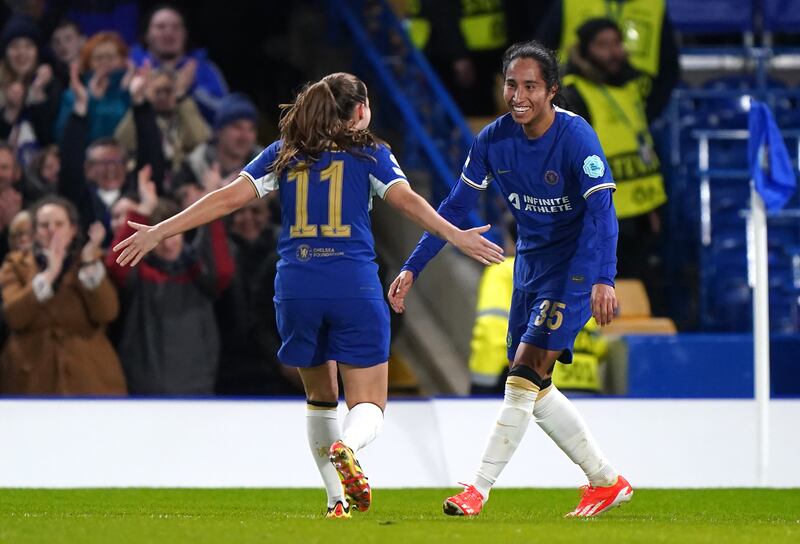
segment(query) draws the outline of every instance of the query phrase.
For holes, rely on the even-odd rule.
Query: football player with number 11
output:
[[[426,229],[436,233],[482,264],[503,262],[502,249],[481,236],[489,225],[464,231],[443,220],[427,202],[413,191],[388,146],[369,133],[371,112],[365,84],[350,73],[335,73],[305,87],[292,104],[284,105],[280,125],[281,139],[270,145],[246,167],[232,184],[209,194],[180,213],[154,226],[129,223],[137,232],[114,247],[120,265],[135,265],[162,240],[233,212],[251,201],[279,189],[282,214],[282,228],[278,245],[279,259],[275,284],[275,311],[282,344],[278,354],[281,363],[298,368],[307,394],[307,438],[328,494],[328,518],[350,518],[350,505],[363,512],[371,505],[371,488],[354,454],[375,439],[381,426],[387,397],[389,341],[389,312],[378,276],[369,213],[373,196],[377,196]],[[338,376],[341,372],[348,412],[341,429],[337,418]],[[292,465],[294,460],[285,458],[280,437],[273,437],[272,462]]]

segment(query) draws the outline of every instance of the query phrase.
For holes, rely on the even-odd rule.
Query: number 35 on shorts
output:
[[[539,314],[534,321],[534,325],[538,327],[544,324],[549,329],[554,331],[560,328],[563,322],[563,314],[561,310],[566,309],[566,303],[548,300],[544,300],[539,306]]]

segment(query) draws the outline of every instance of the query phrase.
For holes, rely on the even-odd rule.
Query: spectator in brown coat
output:
[[[126,385],[119,360],[105,333],[105,325],[117,317],[118,297],[101,261],[99,248],[105,234],[102,224],[94,223],[88,233],[89,239],[81,249],[77,213],[72,203],[58,197],[46,197],[34,209],[34,248],[32,252],[11,251],[0,270],[4,314],[11,334],[0,356],[0,394],[64,395],[126,395]]]

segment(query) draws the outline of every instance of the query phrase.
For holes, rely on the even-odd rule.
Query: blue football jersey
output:
[[[369,213],[373,196],[383,198],[391,185],[408,181],[388,147],[382,144],[375,148],[360,149],[364,156],[337,150],[324,152],[318,161],[306,169],[288,168],[278,177],[270,170],[282,143],[278,141],[270,145],[245,167],[241,174],[251,180],[260,197],[278,188],[282,212],[282,227],[277,248],[280,256],[275,284],[275,296],[279,299],[384,298],[378,275]]]
[[[490,183],[496,183],[505,198],[517,222],[518,236],[514,280],[516,288],[528,291],[561,290],[571,281],[573,287],[590,289],[596,278],[599,267],[594,249],[596,237],[592,229],[585,231],[584,214],[587,197],[597,190],[616,189],[611,173],[596,133],[583,118],[557,107],[554,122],[543,136],[530,140],[508,113],[482,129],[474,141],[462,172],[461,181],[479,189],[486,189]]]

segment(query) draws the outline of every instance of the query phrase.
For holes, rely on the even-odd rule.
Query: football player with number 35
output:
[[[462,171],[461,180],[439,207],[439,213],[455,225],[477,204],[480,193],[495,182],[507,200],[518,225],[517,253],[507,339],[510,366],[502,407],[490,435],[475,479],[464,491],[444,500],[444,513],[451,515],[477,516],[488,499],[490,490],[520,443],[532,417],[570,459],[581,467],[589,480],[579,504],[568,516],[595,516],[631,498],[633,489],[604,457],[572,403],[552,385],[551,375],[557,360],[570,363],[574,338],[592,315],[601,327],[611,322],[617,305],[614,286],[618,226],[612,199],[615,183],[596,134],[584,119],[554,105],[559,99],[558,64],[553,54],[536,41],[513,44],[503,56],[504,98],[511,111],[484,128],[476,137]],[[395,311],[404,312],[405,298],[416,278],[445,242],[426,232],[389,290],[389,301]]]
[[[282,343],[278,356],[282,363],[298,368],[307,394],[307,438],[328,493],[328,518],[350,517],[350,504],[360,511],[369,509],[372,491],[354,453],[373,441],[382,425],[388,385],[389,313],[378,277],[369,213],[373,196],[380,197],[409,218],[483,264],[503,262],[502,249],[481,236],[490,226],[461,230],[444,220],[427,202],[410,188],[405,175],[387,146],[368,131],[371,115],[366,85],[352,74],[335,73],[307,86],[283,112],[279,126],[281,138],[269,146],[245,168],[233,183],[209,194],[180,213],[154,226],[129,223],[137,232],[116,246],[118,263],[134,265],[165,238],[215,220],[272,191],[280,189],[282,228],[278,246],[280,258],[275,283],[275,310]],[[348,413],[341,429],[337,420],[338,372],[341,372]],[[292,464],[292,459],[281,459],[280,438],[275,437],[276,461]]]

